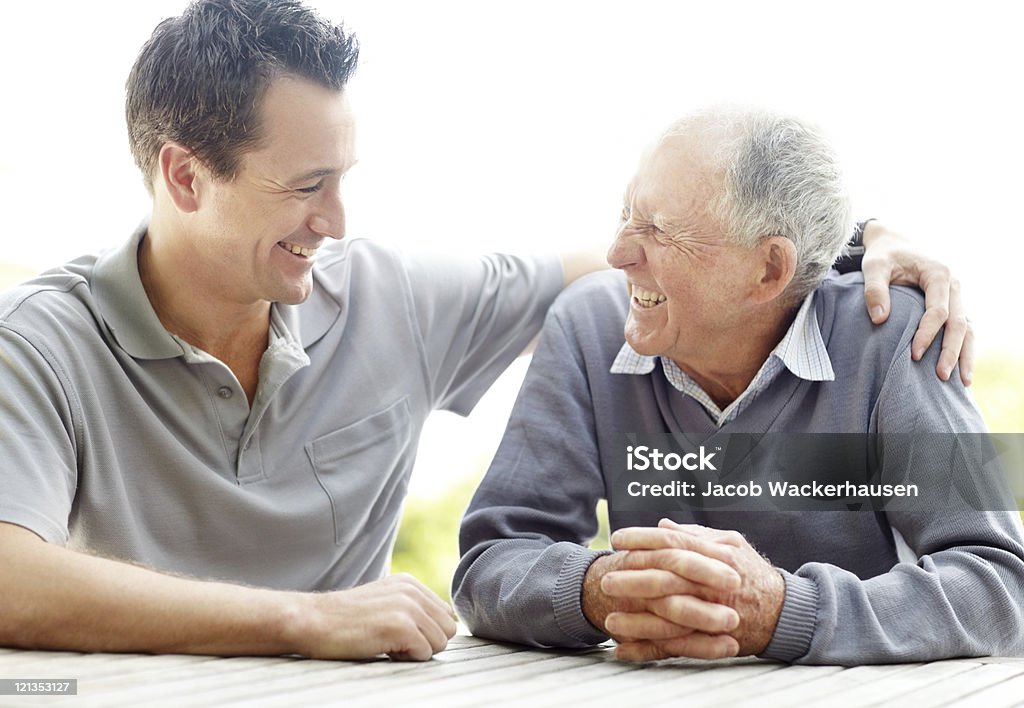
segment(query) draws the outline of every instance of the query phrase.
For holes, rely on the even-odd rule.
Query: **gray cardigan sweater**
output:
[[[623,277],[618,272],[592,275],[567,290],[552,308],[503,441],[463,520],[460,536],[462,557],[452,585],[458,612],[476,635],[540,646],[585,647],[608,639],[585,619],[579,602],[584,573],[600,552],[585,548],[597,531],[596,502],[608,496],[613,471],[622,467],[621,434],[631,432],[712,435],[731,432],[928,433],[981,432],[985,425],[956,374],[945,384],[933,374],[941,344],[936,341],[919,364],[911,361],[909,346],[924,306],[916,290],[892,289],[892,313],[884,326],[873,326],[864,311],[860,273],[824,281],[815,295],[815,314],[837,377],[833,382],[810,382],[785,371],[737,417],[718,430],[697,402],[671,388],[659,366],[649,375],[611,375],[608,370],[621,347],[628,304]],[[807,511],[748,512],[703,510],[671,514],[677,520],[739,531],[783,572],[786,584],[784,607],[765,657],[799,663],[846,664],[931,660],[951,656],[1024,653],[1024,538],[1018,513],[953,507],[895,512]],[[618,511],[609,512],[610,527],[655,525],[664,512]],[[900,562],[893,530],[898,531],[916,558]]]

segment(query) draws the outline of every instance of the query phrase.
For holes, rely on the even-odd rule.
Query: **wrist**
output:
[[[748,626],[736,637],[740,644],[740,655],[760,655],[765,651],[771,642],[780,618],[786,595],[786,584],[782,573],[773,566],[769,573],[765,574],[760,591],[759,611],[754,613]]]
[[[308,593],[277,591],[268,591],[267,605],[265,610],[268,617],[267,633],[280,648],[278,654],[294,654],[306,657],[312,657],[312,648],[317,643],[313,640],[316,630],[313,618],[316,613],[313,605],[315,596]]]
[[[586,619],[594,628],[603,633],[608,634],[605,625],[605,619],[613,610],[611,599],[601,589],[601,581],[605,574],[617,568],[619,554],[615,554],[598,556],[588,568],[584,576],[581,592],[581,608]]]
[[[833,266],[837,271],[843,274],[860,271],[864,254],[869,242],[874,241],[884,229],[879,226],[877,220],[869,218],[863,221],[857,222],[852,236],[845,246],[843,253],[836,261]]]
[[[860,231],[860,245],[866,248],[870,247],[874,241],[886,233],[887,229],[876,219],[870,218],[863,221],[858,222],[855,231],[855,237],[856,231]]]

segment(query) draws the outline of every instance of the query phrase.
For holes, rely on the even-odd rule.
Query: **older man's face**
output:
[[[747,310],[745,302],[754,273],[750,251],[728,242],[706,208],[721,187],[721,175],[707,164],[705,147],[686,135],[666,138],[644,158],[626,193],[621,225],[608,254],[609,264],[626,272],[630,288],[630,309],[624,332],[628,342],[639,354],[668,356],[680,364],[694,363],[709,350],[703,345],[726,334],[741,336]]]

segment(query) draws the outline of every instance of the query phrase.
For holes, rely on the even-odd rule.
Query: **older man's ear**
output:
[[[769,236],[761,239],[754,249],[759,256],[756,260],[758,267],[755,273],[756,281],[753,288],[752,297],[757,304],[769,303],[782,295],[794,277],[797,259],[795,245],[790,239],[780,236]]]

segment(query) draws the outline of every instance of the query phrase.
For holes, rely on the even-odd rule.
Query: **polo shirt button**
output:
[[[218,389],[217,393],[220,398],[225,399],[229,399],[232,397],[233,393],[232,389],[227,386],[223,386]]]

